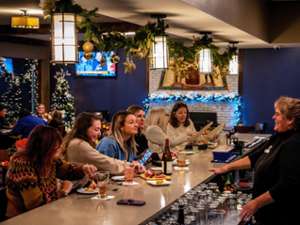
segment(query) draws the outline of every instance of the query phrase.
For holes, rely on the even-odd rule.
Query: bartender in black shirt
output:
[[[241,220],[248,220],[254,215],[255,219],[259,225],[292,225],[299,224],[298,207],[294,207],[300,203],[300,99],[285,97],[281,97],[274,103],[275,113],[273,117],[275,122],[274,131],[277,133],[271,137],[269,141],[260,148],[256,150],[248,156],[218,168],[213,168],[212,171],[217,174],[225,173],[233,170],[254,168],[254,176],[253,199],[243,206],[240,214]]]

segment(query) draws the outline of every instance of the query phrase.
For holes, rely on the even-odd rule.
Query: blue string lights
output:
[[[169,94],[165,92],[155,92],[151,94],[146,98],[143,102],[146,112],[151,105],[167,105],[175,103],[177,101],[183,101],[188,104],[204,103],[205,104],[230,104],[233,108],[233,114],[231,120],[229,124],[233,125],[237,125],[241,120],[241,112],[242,104],[241,97],[235,93],[223,94],[216,94],[202,95],[198,93],[193,92],[179,93],[173,93]]]

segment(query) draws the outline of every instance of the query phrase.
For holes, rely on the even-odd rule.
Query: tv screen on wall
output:
[[[0,58],[0,74],[4,76],[9,74],[13,74],[13,62],[11,58],[1,57]]]
[[[111,62],[111,58],[114,53],[113,51],[101,52],[92,52],[91,57],[92,58],[87,59],[84,57],[84,53],[83,51],[79,51],[79,61],[76,65],[76,72],[78,76],[91,77],[115,77],[117,76],[116,69],[116,64]]]

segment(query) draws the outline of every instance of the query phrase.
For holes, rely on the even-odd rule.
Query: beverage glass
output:
[[[126,165],[124,172],[124,176],[125,182],[133,182],[134,174],[134,167],[129,165],[127,167]]]
[[[110,174],[109,171],[102,171],[100,172],[96,172],[93,178],[95,181],[97,185],[98,189],[98,195],[100,199],[105,199],[107,196],[107,191],[108,187],[107,187],[109,182],[109,178]]]
[[[185,167],[186,165],[186,154],[183,152],[178,152],[177,159],[177,165],[180,167]]]

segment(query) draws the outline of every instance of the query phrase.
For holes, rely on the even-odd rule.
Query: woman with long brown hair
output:
[[[89,163],[94,165],[100,170],[105,170],[109,171],[114,174],[122,173],[126,165],[123,161],[117,160],[100,153],[95,149],[97,142],[101,132],[101,122],[100,117],[93,113],[83,112],[77,116],[73,129],[68,133],[64,139],[63,147],[63,152],[67,160],[72,161],[70,162]]]
[[[60,159],[59,155],[60,155],[61,136],[55,128],[44,126],[37,126],[30,134],[25,150],[14,154],[11,158],[7,174],[7,195],[8,203],[6,216],[11,217],[57,199],[58,198],[57,193],[56,178],[62,179],[75,180],[83,178],[85,174],[90,175],[91,176],[96,169],[93,165],[77,165],[69,163]]]

